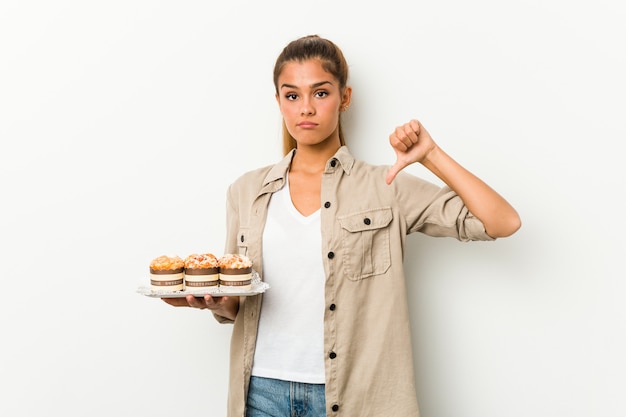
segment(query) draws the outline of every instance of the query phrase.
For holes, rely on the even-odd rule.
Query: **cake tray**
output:
[[[195,290],[181,290],[177,291],[165,290],[156,290],[148,286],[141,286],[136,290],[139,294],[154,298],[183,298],[189,295],[193,295],[197,297],[201,297],[207,294],[214,297],[233,296],[250,296],[259,294],[265,292],[269,287],[270,285],[260,280],[259,274],[253,270],[252,273],[252,277],[251,288],[246,290],[236,288],[227,288],[219,287],[207,289]]]

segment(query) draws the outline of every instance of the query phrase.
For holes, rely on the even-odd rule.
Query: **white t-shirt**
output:
[[[264,293],[252,373],[256,376],[307,383],[325,383],[323,346],[324,290],[325,275],[323,268],[321,248],[321,227],[319,210],[309,216],[304,216],[296,209],[291,200],[287,178],[285,187],[272,195],[263,236],[263,278],[271,287]]]

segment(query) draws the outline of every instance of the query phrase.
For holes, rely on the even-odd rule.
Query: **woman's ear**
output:
[[[345,111],[350,106],[351,100],[352,89],[350,86],[346,86],[344,89],[342,96],[342,102],[340,107],[340,111]]]

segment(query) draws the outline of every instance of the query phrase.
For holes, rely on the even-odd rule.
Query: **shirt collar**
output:
[[[283,159],[272,167],[264,179],[261,194],[268,192],[274,192],[280,189],[284,186],[285,179],[294,155],[295,155],[296,149],[292,149]],[[350,175],[352,169],[355,161],[353,157],[346,146],[341,146],[334,155],[327,161],[325,172],[331,172],[341,167],[346,174]]]
[[[330,172],[338,166],[333,167],[332,164],[333,161],[338,161],[340,166],[348,176],[349,176],[354,165],[355,160],[349,151],[346,145],[340,147],[332,158],[330,158],[326,165],[326,172]]]

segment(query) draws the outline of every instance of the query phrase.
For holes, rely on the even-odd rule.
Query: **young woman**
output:
[[[333,42],[314,35],[297,39],[286,46],[278,58],[274,70],[276,98],[284,123],[284,159],[276,164],[244,174],[230,186],[227,197],[227,237],[225,252],[246,254],[272,289],[261,295],[245,297],[167,299],[167,303],[211,310],[219,322],[234,323],[231,346],[228,415],[232,417],[283,416],[418,416],[413,369],[403,265],[405,238],[409,233],[420,232],[433,236],[449,236],[462,241],[491,240],[511,235],[522,225],[517,212],[504,198],[456,162],[437,145],[422,124],[415,119],[395,129],[389,139],[397,157],[394,166],[373,166],[353,158],[344,142],[340,117],[350,104],[352,90],[348,84],[348,66],[340,49]],[[442,188],[401,171],[412,163],[421,163],[447,184]]]

